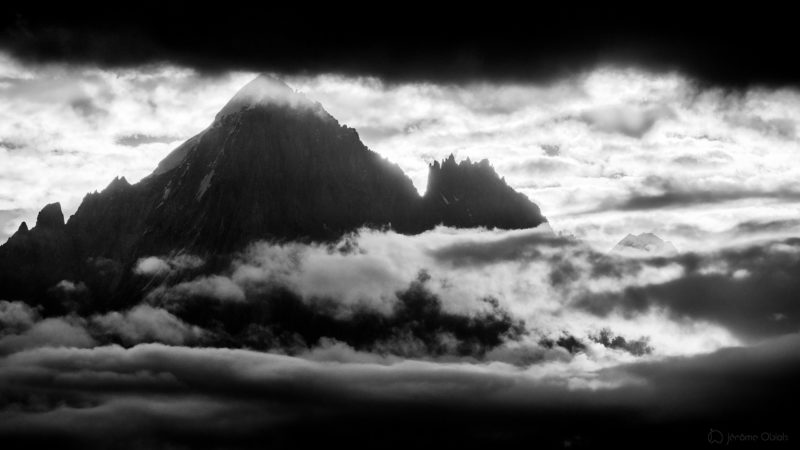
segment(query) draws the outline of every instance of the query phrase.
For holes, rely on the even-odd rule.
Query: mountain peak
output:
[[[649,232],[637,235],[629,234],[618,243],[615,246],[612,250],[613,253],[621,254],[625,256],[675,256],[678,252],[674,245],[670,241],[665,241],[655,234]]]
[[[112,181],[104,190],[104,192],[115,192],[123,190],[132,186],[130,184],[124,176],[121,177],[115,177]]]
[[[46,205],[38,214],[36,223],[36,227],[47,228],[56,228],[64,226],[64,217],[62,212],[60,203],[57,202]]]
[[[457,163],[452,153],[440,163],[435,160],[429,167],[428,182],[425,197],[429,209],[433,211],[436,222],[451,226],[470,227],[482,226],[514,229],[535,227],[547,221],[536,205],[523,195],[513,190],[496,172],[487,159],[474,163],[468,158]]]
[[[275,105],[293,108],[322,109],[319,104],[311,101],[303,94],[295,91],[283,81],[269,75],[261,74],[240,89],[217,114],[216,119],[218,120],[228,115],[247,109],[260,106]]]
[[[132,186],[123,178],[116,178],[100,193],[88,194],[65,226],[60,204],[47,205],[38,216],[37,228],[28,239],[18,239],[0,248],[0,286],[0,298],[19,292],[37,292],[43,295],[58,280],[83,278],[93,290],[124,299],[130,283],[136,283],[131,272],[123,272],[140,257],[190,251],[228,259],[254,241],[332,241],[362,227],[389,228],[403,234],[417,234],[441,225],[460,228],[530,229],[547,222],[537,206],[502,180],[488,161],[457,161],[454,155],[431,166],[427,193],[422,198],[402,169],[364,146],[355,130],[342,125],[319,105],[272,77],[259,76],[238,92],[219,113],[214,123],[167,155],[152,175]],[[95,260],[106,261],[117,275],[109,276],[93,265]],[[14,276],[4,282],[3,271]]]

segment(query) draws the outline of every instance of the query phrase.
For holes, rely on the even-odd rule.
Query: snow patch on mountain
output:
[[[196,195],[195,199],[199,201],[203,196],[209,187],[215,172],[215,169],[213,169],[208,173],[207,173],[201,181]]]
[[[629,257],[673,256],[678,254],[678,250],[671,242],[663,240],[653,233],[642,233],[638,235],[629,234],[613,247],[611,253]]]

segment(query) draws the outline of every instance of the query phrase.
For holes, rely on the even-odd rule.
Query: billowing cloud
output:
[[[136,262],[133,270],[135,274],[150,276],[167,275],[171,273],[178,273],[187,270],[197,269],[203,265],[204,261],[199,256],[188,254],[177,254],[177,255],[161,257],[152,256],[141,258]]]
[[[94,347],[95,342],[86,330],[81,319],[72,317],[66,318],[49,318],[36,322],[19,334],[11,334],[0,337],[0,355],[4,355],[22,350],[47,346],[80,347]]]
[[[91,322],[93,326],[99,328],[102,333],[119,337],[124,344],[130,345],[145,342],[159,342],[172,345],[180,345],[198,341],[203,335],[203,331],[197,327],[188,325],[170,313],[162,309],[154,308],[148,305],[139,305],[124,313],[114,312],[92,317]]]
[[[0,330],[0,336],[10,334],[18,333],[30,328],[33,324],[39,320],[39,314],[35,309],[23,302],[16,301],[14,302],[2,300],[0,303],[0,325],[2,325],[2,330]]]
[[[744,339],[753,340],[795,332],[800,328],[800,305],[795,301],[794,294],[800,287],[800,242],[794,238],[786,240],[732,248],[708,255],[689,254],[675,259],[684,267],[685,275],[664,282],[626,287],[620,291],[605,293],[590,293],[576,298],[579,306],[599,315],[609,314],[613,311],[622,311],[629,314],[654,308],[665,308],[673,317],[706,320],[721,324]]]
[[[164,302],[180,302],[184,299],[194,297],[203,297],[226,301],[237,302],[243,301],[245,297],[244,292],[241,288],[227,277],[219,275],[212,275],[200,277],[190,281],[182,282],[166,290],[157,289],[149,296]]]
[[[580,241],[555,235],[547,226],[529,230],[460,230],[441,227],[412,237],[391,232],[364,229],[334,244],[254,243],[218,273],[205,272],[152,284],[145,298],[152,305],[166,310],[183,320],[209,330],[211,340],[220,344],[295,352],[315,347],[330,338],[357,351],[421,358],[468,357],[486,360],[497,357],[507,361],[541,361],[548,349],[573,349],[573,345],[560,345],[561,336],[569,335],[586,347],[592,358],[624,359],[628,356],[686,354],[708,351],[738,342],[727,325],[702,315],[686,321],[655,302],[649,308],[596,311],[582,303],[586,298],[617,298],[632,289],[645,289],[684,279],[695,272],[680,256],[630,259],[598,252]],[[603,329],[613,330],[615,335],[602,340]]]

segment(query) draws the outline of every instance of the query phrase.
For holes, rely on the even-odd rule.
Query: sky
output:
[[[697,81],[676,72],[660,73],[606,66],[548,83],[484,81],[463,84],[424,82],[387,83],[375,77],[328,74],[279,77],[296,90],[317,101],[342,123],[356,129],[366,146],[401,166],[421,194],[425,191],[428,164],[452,154],[460,159],[487,159],[507,182],[539,205],[554,229],[608,249],[629,233],[653,232],[685,251],[729,240],[739,224],[784,221],[790,233],[800,205],[796,147],[800,92],[790,87],[738,90],[701,87]],[[23,220],[32,226],[39,209],[48,203],[60,201],[67,216],[74,212],[85,194],[103,188],[117,175],[135,182],[148,175],[168,152],[209,125],[217,111],[257,73],[237,71],[212,75],[173,65],[109,69],[80,65],[26,63],[6,54],[0,56],[0,118],[0,151],[3,191],[0,201],[1,237],[9,237]]]
[[[387,229],[359,229],[334,243],[257,241],[223,260],[179,251],[145,256],[127,266],[103,257],[86,262],[105,278],[123,269],[144,289],[136,303],[122,307],[94,298],[88,281],[65,278],[47,291],[59,308],[48,309],[24,299],[0,298],[0,436],[21,447],[34,442],[80,448],[217,448],[300,447],[337,439],[372,447],[540,445],[555,448],[605,448],[654,442],[693,446],[752,439],[781,448],[798,433],[792,414],[800,369],[800,305],[800,186],[799,177],[800,72],[787,52],[792,30],[776,10],[687,10],[676,4],[629,19],[612,7],[541,10],[532,17],[501,8],[473,12],[457,23],[449,12],[398,7],[394,22],[356,20],[349,6],[326,18],[279,6],[259,16],[248,10],[187,13],[187,3],[174,6],[33,11],[22,5],[0,22],[0,243],[13,234],[23,220],[32,228],[43,205],[59,201],[68,218],[88,193],[104,189],[116,176],[137,183],[174,149],[209,126],[225,103],[258,74],[268,73],[323,107],[342,124],[354,128],[367,147],[399,166],[423,195],[430,163],[446,158],[487,160],[507,183],[539,206],[548,224],[525,230],[435,228],[410,237]],[[626,253],[611,249],[628,234],[653,233],[673,245],[667,253]]]

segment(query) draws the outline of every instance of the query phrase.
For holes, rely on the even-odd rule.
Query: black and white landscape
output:
[[[418,20],[398,11],[399,26],[330,13],[328,21],[290,10],[184,13],[191,5],[122,11],[20,10],[3,19],[0,43],[0,270],[0,448],[544,448],[695,447],[790,448],[799,438],[795,408],[800,377],[800,71],[782,50],[791,39],[782,25],[745,37],[729,28],[762,18],[761,13],[675,15],[627,20],[606,11],[542,11],[535,27],[510,12],[470,18],[503,25],[471,35],[437,13]],[[727,27],[703,28],[713,16]]]

